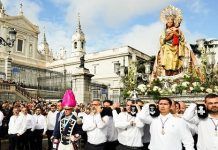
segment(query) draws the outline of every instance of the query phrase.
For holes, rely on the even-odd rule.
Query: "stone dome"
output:
[[[75,32],[72,36],[72,41],[85,41],[85,34],[81,31],[79,32]]]

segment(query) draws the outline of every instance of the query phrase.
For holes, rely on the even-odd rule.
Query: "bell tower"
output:
[[[80,20],[80,16],[78,13],[78,21],[76,31],[73,35],[72,38],[72,56],[75,57],[83,57],[81,56],[85,55],[85,45],[86,41],[85,40],[85,36],[81,28]]]

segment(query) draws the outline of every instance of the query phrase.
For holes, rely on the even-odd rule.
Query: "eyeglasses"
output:
[[[70,108],[66,108],[63,110],[72,110]]]
[[[93,106],[99,106],[99,104],[90,104]]]

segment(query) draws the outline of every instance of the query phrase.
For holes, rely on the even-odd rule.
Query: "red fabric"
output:
[[[173,35],[173,39],[172,44],[175,45],[179,45],[179,37],[175,35]]]

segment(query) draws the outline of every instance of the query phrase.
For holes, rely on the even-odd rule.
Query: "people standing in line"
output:
[[[137,117],[145,123],[150,124],[150,130],[151,138],[150,142],[149,147],[150,150],[182,150],[182,143],[183,143],[186,150],[194,150],[194,142],[191,134],[184,120],[181,118],[173,116],[170,112],[172,102],[169,98],[165,97],[161,98],[158,102],[158,108],[160,112],[160,115],[156,117],[151,117],[149,111],[149,104],[144,105],[142,109],[138,114]]]
[[[113,107],[113,102],[110,100],[107,100],[103,101],[103,109],[101,113],[101,116],[104,121],[104,117],[108,117],[107,130],[107,142],[105,148],[105,150],[115,150],[119,143],[118,142],[118,132],[116,128],[115,129],[114,121],[112,113],[112,109],[116,109],[114,108]]]
[[[47,116],[46,120],[47,118],[47,132],[46,132],[48,140],[48,150],[52,150],[52,144],[51,139],[54,129],[56,120],[56,116],[58,112],[56,111],[56,107],[53,103],[50,107],[50,111],[48,112]]]
[[[148,124],[144,124],[143,131],[144,134],[142,138],[143,146],[143,150],[149,150],[148,147],[150,143],[150,125]],[[140,100],[137,100],[136,103],[140,108],[140,111],[144,105],[144,102]]]
[[[41,108],[39,107],[37,107],[35,111],[35,114],[33,115],[34,123],[34,132],[33,130],[34,134],[33,132],[34,136],[33,134],[34,141],[34,145],[36,145],[38,146],[35,146],[35,150],[42,150],[42,141],[43,137],[46,133],[47,129],[47,126],[46,117],[41,114],[42,112]]]
[[[119,150],[129,150],[133,149],[137,150],[141,150],[143,146],[142,139],[143,134],[143,130],[144,124],[136,117],[137,111],[136,112],[136,107],[134,107],[135,110],[133,111],[133,101],[131,100],[127,100],[126,105],[126,111],[119,113],[117,117],[116,112],[117,111],[113,111],[113,116],[116,116],[115,122],[115,126],[118,130],[118,138],[119,144],[116,149]]]
[[[26,107],[22,107],[22,109],[20,113],[19,114],[18,120],[20,125],[19,127],[20,127],[18,131],[17,132],[18,139],[19,143],[19,148],[17,149],[34,150],[33,135],[33,131],[34,123],[33,116],[30,114],[28,114],[28,108]]]
[[[17,132],[20,127],[18,123],[19,112],[19,108],[18,107],[14,107],[13,110],[13,114],[10,118],[9,123],[8,127],[9,125],[8,133],[9,137],[9,141],[8,146],[9,144],[9,150],[14,150],[18,149],[18,139]]]
[[[104,150],[107,139],[107,124],[109,119],[106,115],[103,119],[100,114],[102,110],[101,108],[100,101],[98,100],[93,100],[91,104],[91,110],[90,114],[86,115],[83,119],[83,125],[82,127],[83,131],[87,132],[87,141],[85,146],[85,150]]]
[[[197,138],[197,126],[195,124],[185,121],[186,125],[187,123],[188,128],[190,131],[193,137],[194,141],[194,147],[196,150]],[[180,105],[178,106],[179,103],[175,101],[172,101],[171,109],[171,113],[176,117],[182,118],[183,116],[183,114],[179,113],[180,111]],[[185,150],[185,148],[183,145],[183,150]]]
[[[203,109],[203,107],[199,107],[198,110],[200,114],[203,114],[208,113],[208,117],[201,119],[197,116],[196,112],[197,104],[192,103],[186,110],[183,116],[184,119],[189,122],[192,123],[196,124],[198,128],[198,134],[197,149],[200,150],[217,150],[218,148],[218,95],[216,94],[209,94],[205,96],[204,103],[206,107],[206,110]]]
[[[183,118],[183,114],[180,114],[178,113],[180,110],[179,111],[177,106],[175,106],[179,103],[175,101],[172,101],[171,112],[175,117]],[[194,139],[195,135],[196,137],[197,130],[197,126],[195,124],[188,122],[185,120],[185,122],[187,125]]]

